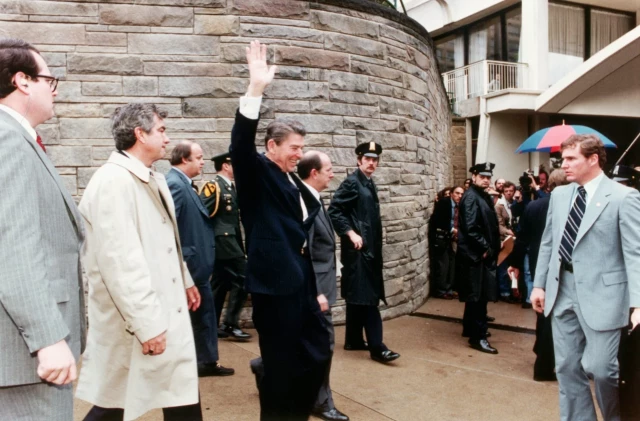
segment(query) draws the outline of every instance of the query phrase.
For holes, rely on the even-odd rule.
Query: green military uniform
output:
[[[246,257],[241,235],[239,211],[236,190],[233,184],[218,174],[214,179],[206,183],[200,191],[200,196],[208,210],[214,226],[216,247],[216,257],[212,279],[212,287],[217,315],[219,320],[227,292],[230,292],[229,300],[223,328],[238,328],[239,316],[247,297],[244,287]]]

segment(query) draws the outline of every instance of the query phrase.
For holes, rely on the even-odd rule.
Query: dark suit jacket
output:
[[[530,202],[526,207],[519,223],[520,229],[518,236],[517,234],[514,250],[510,258],[510,265],[523,269],[523,260],[526,253],[529,253],[529,265],[532,278],[535,276],[538,254],[544,230],[546,225],[546,221],[550,200],[550,195]]]
[[[336,265],[335,250],[336,246],[334,230],[328,215],[322,208],[318,213],[309,232],[310,253],[316,278],[317,293],[325,295],[330,305],[335,303],[337,294]]]
[[[172,195],[183,254],[184,259],[195,284],[199,286],[208,282],[213,271],[215,256],[215,243],[214,230],[209,218],[208,212],[188,181],[176,169],[172,168],[165,177]]]
[[[245,231],[248,260],[246,278],[246,292],[270,295],[287,295],[295,293],[309,279],[304,279],[303,271],[304,259],[302,252],[310,228],[320,207],[319,203],[302,183],[295,174],[290,174],[296,184],[292,184],[287,175],[273,162],[264,155],[257,152],[255,140],[259,120],[248,119],[237,111],[235,122],[232,131],[230,153],[234,168],[234,174],[242,220]],[[303,213],[300,201],[301,193],[310,217],[303,223]]]

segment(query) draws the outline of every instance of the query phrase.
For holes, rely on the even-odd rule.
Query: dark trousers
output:
[[[444,294],[449,294],[453,292],[455,273],[455,263],[456,255],[451,245],[450,245],[444,249],[438,249],[434,252],[436,260],[435,263],[436,269],[434,279],[433,291],[436,296],[440,296]]]
[[[551,321],[551,317],[546,317],[542,314],[537,314],[536,333],[536,339],[533,350],[536,355],[536,359],[534,365],[534,377],[551,377],[554,375],[555,361],[555,357],[553,345],[553,341]]]
[[[227,293],[229,293],[229,299],[223,323],[228,326],[238,327],[240,313],[247,299],[247,294],[244,288],[244,277],[246,261],[243,257],[234,259],[217,259],[215,263],[211,284],[213,290],[216,312],[216,320],[221,321],[221,315]]]
[[[253,293],[252,297],[254,325],[258,331],[264,374],[259,384],[259,390],[261,410],[261,421],[306,421],[310,414],[326,372],[326,365],[330,357],[329,337],[325,320],[316,299],[315,282],[310,259],[305,259],[304,268],[305,279],[310,280],[297,293],[284,296],[273,296]]]
[[[330,337],[330,347],[331,355],[326,365],[325,375],[316,400],[314,406],[316,409],[320,409],[324,412],[335,408],[335,407],[330,386],[330,376],[331,364],[335,342],[335,333],[332,318],[331,309],[323,313],[327,323],[326,327]]]
[[[383,342],[383,327],[380,312],[377,306],[351,304],[347,303],[346,316],[345,343],[355,346],[363,344],[363,328],[365,333],[369,348],[370,354],[378,354],[388,349]]]
[[[486,339],[487,329],[487,307],[488,301],[483,301],[473,302],[469,301],[465,303],[465,307],[463,319],[463,332],[467,334],[471,340],[477,340]]]
[[[203,421],[201,403],[191,405],[166,408],[162,408],[164,421]],[[120,408],[105,408],[97,406],[93,406],[89,412],[85,417],[83,421],[122,421],[124,416],[124,409]]]
[[[198,365],[199,364],[212,364],[217,362],[219,358],[218,350],[217,321],[213,295],[211,287],[208,281],[196,283],[201,297],[201,306],[194,312],[190,312]]]

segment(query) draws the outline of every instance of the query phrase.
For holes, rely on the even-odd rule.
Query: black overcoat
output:
[[[382,228],[379,202],[376,187],[373,180],[369,179],[358,169],[348,176],[335,192],[328,212],[334,227],[341,240],[341,261],[343,265],[341,276],[341,294],[347,303],[362,305],[378,305],[381,299],[386,303],[382,270],[383,266],[382,255]],[[363,238],[363,246],[360,250],[356,250],[346,233],[352,229]]]
[[[460,300],[465,302],[490,301],[497,301],[497,283],[496,274],[497,258],[501,248],[498,222],[492,198],[480,188],[473,185],[464,194],[459,205],[458,249],[456,257],[456,283],[459,287]],[[487,256],[482,258],[486,252]]]

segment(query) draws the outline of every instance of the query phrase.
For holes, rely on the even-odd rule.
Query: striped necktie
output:
[[[580,225],[586,208],[586,192],[583,186],[578,186],[578,194],[576,197],[568,218],[564,231],[559,249],[559,253],[565,263],[572,263],[572,254]]]

